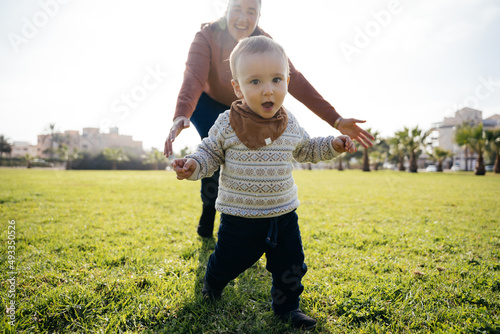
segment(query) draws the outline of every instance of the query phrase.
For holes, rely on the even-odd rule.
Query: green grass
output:
[[[221,301],[211,304],[204,303],[200,296],[202,278],[207,260],[214,247],[215,240],[205,241],[198,237],[195,230],[201,207],[197,182],[177,181],[172,172],[15,170],[1,169],[0,207],[2,232],[1,308],[5,310],[10,302],[7,248],[9,220],[16,220],[16,331],[20,333],[46,332],[213,333],[300,333],[288,325],[277,321],[270,308],[270,274],[266,271],[264,258],[228,286]],[[298,209],[308,272],[303,281],[302,309],[318,320],[317,333],[500,333],[500,176],[491,174],[480,178],[469,173],[426,173],[372,172],[323,170],[294,172],[302,205]],[[3,311],[0,326],[6,332],[13,332]]]

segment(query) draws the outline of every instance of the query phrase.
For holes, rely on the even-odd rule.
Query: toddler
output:
[[[302,245],[296,210],[299,205],[297,190],[292,174],[294,161],[315,163],[326,160],[330,160],[344,152],[356,152],[356,147],[348,136],[310,138],[306,131],[300,127],[295,117],[282,106],[287,91],[289,79],[289,68],[288,59],[282,47],[270,38],[262,36],[243,38],[231,53],[230,66],[233,78],[232,83],[236,95],[240,100],[235,101],[229,110],[221,114],[195,153],[173,161],[172,165],[179,179],[196,180],[210,176],[221,166],[218,197],[215,205],[221,216],[217,245],[208,262],[202,292],[205,298],[218,299],[228,283],[254,264],[265,252],[267,261],[266,269],[272,274],[272,307],[275,314],[285,321],[291,321],[293,326],[309,330],[316,326],[316,320],[304,314],[299,307],[300,296],[304,288],[301,281],[307,270]]]

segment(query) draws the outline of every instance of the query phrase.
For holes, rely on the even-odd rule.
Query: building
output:
[[[434,131],[432,139],[434,140],[435,145],[452,152],[453,157],[452,163],[462,169],[466,169],[466,159],[464,150],[455,143],[455,135],[454,135],[456,127],[466,123],[472,126],[476,126],[483,123],[483,129],[494,129],[500,127],[500,115],[495,115],[483,120],[482,111],[470,108],[464,108],[457,111],[453,117],[447,117],[441,122],[434,124]],[[474,166],[475,164],[476,155],[469,152],[468,156],[469,170],[471,169],[470,166]]]
[[[80,138],[80,149],[83,151],[87,151],[93,154],[97,154],[106,148],[122,148],[128,150],[134,154],[143,154],[142,141],[134,141],[132,136],[124,135],[120,135],[117,127],[110,128],[110,133],[100,133],[98,128],[84,128],[82,135]]]
[[[51,158],[50,148],[52,144],[54,155],[57,155],[57,148],[61,143],[67,145],[70,151],[76,149],[81,152],[87,152],[93,155],[97,155],[106,148],[121,148],[126,152],[135,155],[140,155],[144,153],[142,146],[142,141],[134,141],[131,135],[120,135],[118,128],[115,127],[110,129],[110,133],[101,133],[99,128],[83,128],[82,133],[74,130],[65,131],[64,133],[55,133],[53,137],[49,134],[45,135],[38,135],[37,156],[44,158]]]
[[[500,127],[500,115],[493,115],[493,116],[486,118],[488,119],[483,120],[483,125],[485,129],[496,129]]]
[[[33,157],[37,156],[37,146],[35,145],[31,145],[27,142],[14,141],[12,145],[12,149],[11,156],[14,157],[25,157],[27,153],[28,154]]]

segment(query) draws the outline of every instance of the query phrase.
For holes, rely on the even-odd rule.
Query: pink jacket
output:
[[[204,92],[213,99],[223,104],[230,106],[233,101],[237,100],[231,82],[232,78],[228,59],[237,42],[232,38],[227,29],[221,29],[216,22],[204,26],[195,36],[189,51],[183,81],[178,98],[174,118],[181,116],[190,118],[194,111],[200,95]],[[290,74],[289,93],[320,117],[332,126],[339,115],[332,105],[328,103],[290,62]],[[270,36],[257,26],[252,36],[261,35]]]

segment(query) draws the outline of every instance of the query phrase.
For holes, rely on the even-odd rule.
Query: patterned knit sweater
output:
[[[228,110],[220,115],[215,123],[209,131],[209,136],[203,140],[194,154],[185,157],[195,159],[198,165],[195,171],[188,180],[196,180],[211,176],[221,166],[218,197],[216,201],[216,209],[222,213],[249,218],[256,218],[280,216],[296,209],[299,205],[297,190],[292,174],[293,168],[293,159],[299,162],[309,162],[316,163],[320,161],[330,160],[341,154],[332,147],[333,136],[310,138],[306,131],[300,127],[294,116],[288,112],[288,125],[284,133],[277,139],[269,145],[253,150],[248,149],[238,138],[230,124]]]

